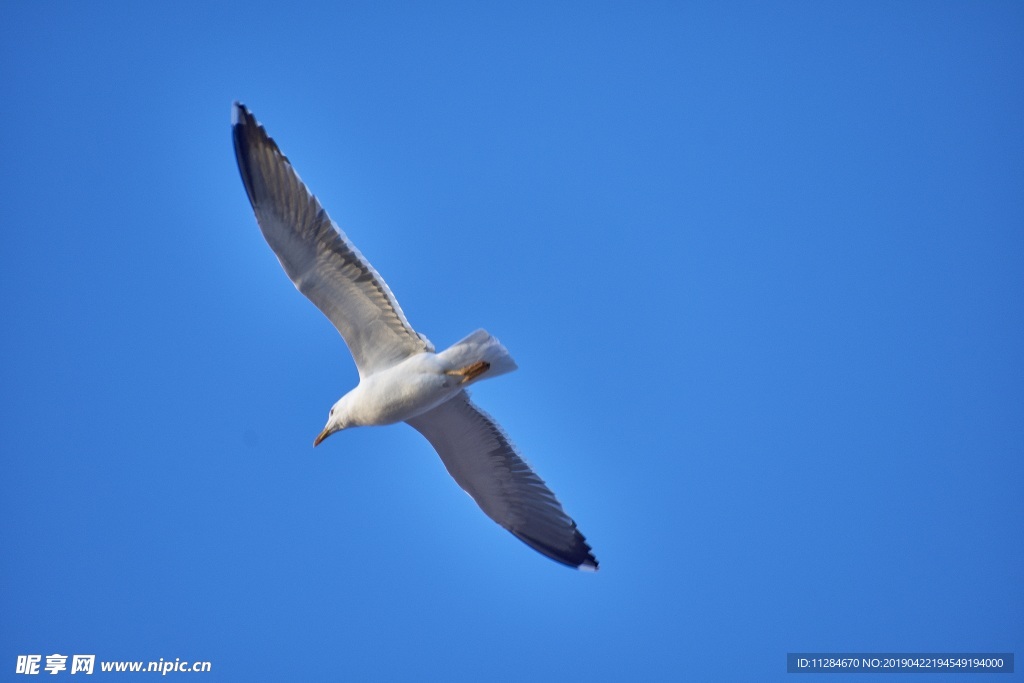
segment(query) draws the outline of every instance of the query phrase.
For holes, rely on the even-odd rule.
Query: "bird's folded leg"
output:
[[[490,363],[486,361],[479,361],[456,370],[446,371],[448,375],[461,377],[460,383],[463,384],[474,380],[490,368]]]

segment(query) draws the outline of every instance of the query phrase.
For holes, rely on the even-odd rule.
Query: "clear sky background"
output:
[[[0,678],[13,674],[17,654],[92,653],[102,660],[211,660],[211,680],[784,681],[787,651],[1024,651],[1024,5],[1018,2],[540,3],[65,3],[14,1],[0,6],[0,452]],[[482,326],[501,338],[521,370],[478,386],[474,398],[500,421],[581,526],[603,566],[595,576],[544,559],[488,520],[451,480],[426,441],[406,426],[348,431],[311,448],[332,403],[358,381],[354,366],[332,325],[292,287],[259,232],[236,169],[229,127],[232,100],[249,105],[335,219],[390,284],[413,325],[443,347]]]

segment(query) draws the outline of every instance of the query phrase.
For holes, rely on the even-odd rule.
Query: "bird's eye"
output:
[[[333,416],[334,410],[334,408],[331,408],[329,412],[329,417],[332,416]]]

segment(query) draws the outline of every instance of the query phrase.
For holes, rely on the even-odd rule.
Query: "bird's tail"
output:
[[[494,337],[480,328],[438,355],[451,370],[459,370],[482,362],[488,366],[486,370],[479,373],[479,378],[489,378],[517,370],[517,365],[505,347]],[[477,379],[475,374],[472,379]]]

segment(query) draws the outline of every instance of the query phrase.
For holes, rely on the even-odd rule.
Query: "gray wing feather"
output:
[[[488,516],[528,545],[550,558],[569,566],[597,570],[598,563],[575,523],[564,511],[553,493],[520,456],[506,435],[493,419],[470,401],[467,392],[462,393],[428,412],[406,421],[433,445],[451,476],[477,503]]]
[[[239,171],[262,233],[294,285],[321,310],[340,332],[354,359],[361,377],[390,366],[415,353],[434,350],[427,339],[413,330],[386,283],[337,226],[303,183],[288,160],[244,105],[235,102],[233,113],[233,138]]]

